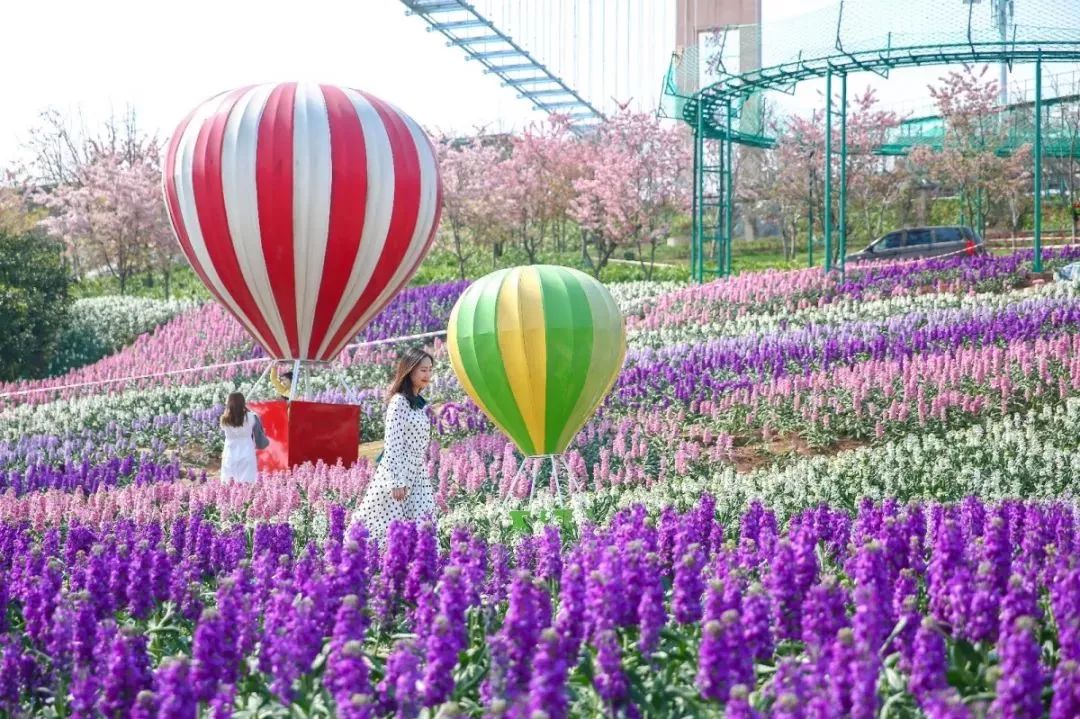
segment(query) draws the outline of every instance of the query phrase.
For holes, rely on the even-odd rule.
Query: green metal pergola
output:
[[[874,5],[886,6],[873,0],[845,0],[836,8],[836,47],[742,73],[723,75],[720,80],[690,95],[680,95],[669,73],[664,92],[676,99],[676,115],[692,127],[694,136],[693,227],[691,241],[691,276],[700,283],[706,275],[725,276],[731,274],[734,212],[733,163],[735,145],[769,148],[776,144],[763,127],[744,120],[754,111],[754,100],[766,91],[793,92],[796,85],[809,79],[825,78],[824,216],[824,270],[833,271],[834,248],[839,250],[837,268],[843,274],[846,250],[847,160],[847,81],[850,74],[870,71],[886,77],[891,70],[910,67],[984,63],[1031,64],[1035,65],[1033,146],[1035,198],[1042,197],[1042,168],[1044,153],[1044,128],[1043,65],[1050,63],[1080,63],[1080,7],[1073,9],[1057,0],[1034,0],[1046,8],[1051,6],[1066,14],[1062,28],[1011,26],[1011,38],[1003,42],[1006,32],[989,34],[974,21],[973,7],[965,2],[966,28],[954,23],[952,32],[925,33],[931,42],[914,42],[913,33],[887,32],[880,47],[853,49],[875,44],[864,39],[856,43],[844,30],[845,5],[872,12]],[[1042,203],[1034,203],[1034,270],[1042,272]],[[839,178],[833,178],[833,127],[839,121]],[[927,14],[939,13],[942,0],[907,0],[906,9],[924,4]],[[839,85],[839,108],[833,108],[834,83]],[[836,228],[833,219],[833,192],[838,193]],[[762,36],[768,38],[769,26],[761,28]],[[712,249],[712,258],[706,257],[706,245]]]

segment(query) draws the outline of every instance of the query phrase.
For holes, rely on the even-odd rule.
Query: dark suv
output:
[[[987,252],[982,238],[969,227],[959,226],[936,226],[901,229],[891,232],[874,241],[864,250],[846,257],[845,262],[854,262],[870,260],[923,258],[956,253],[983,254]]]

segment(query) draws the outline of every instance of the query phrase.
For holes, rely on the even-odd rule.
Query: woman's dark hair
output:
[[[411,380],[411,372],[426,358],[434,364],[434,357],[421,347],[410,347],[399,357],[392,381],[386,399],[388,403],[396,394],[403,394],[411,403],[417,396]]]
[[[240,392],[234,392],[229,394],[224,412],[221,418],[221,426],[239,427],[243,426],[246,413],[246,404],[244,395]]]

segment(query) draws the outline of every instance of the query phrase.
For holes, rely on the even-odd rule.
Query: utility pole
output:
[[[992,9],[995,25],[999,33],[1002,44],[1002,51],[1006,50],[1009,39],[1009,32],[1013,25],[1015,11],[1014,0],[993,0]],[[1003,108],[1008,106],[1008,63],[1002,61],[999,66],[999,104]]]

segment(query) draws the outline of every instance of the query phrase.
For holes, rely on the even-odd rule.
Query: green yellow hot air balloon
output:
[[[580,271],[564,267],[535,265],[496,271],[473,283],[459,299],[451,314],[448,331],[448,348],[453,369],[466,391],[495,424],[512,439],[525,456],[561,455],[607,394],[622,367],[626,348],[625,322],[613,298],[601,283]]]

